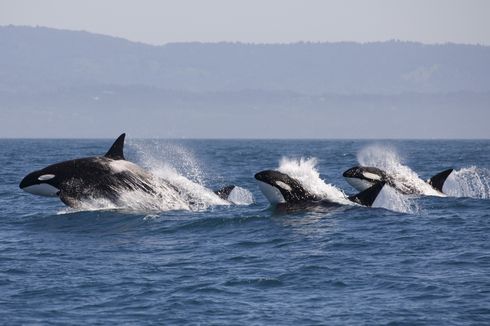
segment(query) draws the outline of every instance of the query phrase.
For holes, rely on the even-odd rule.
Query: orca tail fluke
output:
[[[348,197],[349,200],[358,204],[370,207],[372,205],[383,188],[385,184],[385,182],[378,182],[369,188],[355,195]]]
[[[228,200],[229,197],[231,193],[236,186],[234,185],[228,185],[218,190],[214,191],[215,194],[218,195],[221,199]]]
[[[442,189],[445,182],[449,175],[452,173],[453,169],[452,168],[441,172],[435,175],[428,180],[428,183],[435,189],[443,193]]]
[[[116,160],[124,160],[123,147],[124,147],[125,133],[123,133],[118,137],[109,150],[105,155],[105,157],[110,158]]]

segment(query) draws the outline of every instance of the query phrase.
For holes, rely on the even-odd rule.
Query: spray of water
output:
[[[411,198],[404,195],[395,189],[389,186],[385,185],[374,202],[372,207],[381,207],[390,210],[398,212],[415,214],[420,212],[420,209],[416,202]]]
[[[443,192],[450,196],[459,197],[468,197],[486,199],[490,199],[490,170],[471,166],[473,167],[464,168],[453,171],[449,176],[443,186]]]
[[[404,190],[408,193],[414,192],[417,194],[433,196],[444,196],[444,195],[432,188],[428,183],[423,180],[412,170],[401,162],[402,161],[396,150],[390,147],[378,145],[371,145],[360,150],[357,156],[358,162],[363,166],[370,166],[379,168],[385,171],[390,175],[394,177],[394,180],[398,188]]]
[[[334,202],[345,204],[352,204],[341,190],[334,186],[326,183],[321,178],[316,166],[318,162],[316,158],[304,158],[296,159],[283,157],[280,161],[278,171],[282,172],[299,181],[303,186],[307,190],[311,193]]]
[[[143,167],[148,170],[159,169],[163,167],[172,169],[174,173],[184,176],[188,179],[198,184],[205,184],[205,174],[193,152],[185,147],[181,145],[170,142],[164,142],[154,140],[156,141],[132,141],[128,142],[128,147],[134,150],[136,157],[136,161]]]
[[[252,193],[248,190],[244,188],[236,186],[230,194],[228,198],[228,201],[235,205],[249,205],[254,204],[255,200]]]

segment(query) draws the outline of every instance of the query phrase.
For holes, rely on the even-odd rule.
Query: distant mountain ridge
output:
[[[452,44],[432,45],[396,41],[363,44],[355,43],[244,44],[238,43],[180,43],[155,46],[132,42],[123,39],[84,32],[70,31],[40,27],[0,26],[0,92],[18,94],[26,92],[47,92],[55,90],[110,85],[121,87],[138,86],[186,92],[219,92],[251,90],[295,92],[301,94],[395,94],[409,92],[432,93],[467,92],[490,92],[490,46]]]
[[[488,123],[490,116],[490,47],[458,44],[430,45],[395,41],[369,44],[347,43],[246,44],[236,43],[183,43],[154,46],[91,33],[42,28],[8,26],[0,28],[0,137],[112,137],[125,131],[133,137],[204,138],[490,138]]]

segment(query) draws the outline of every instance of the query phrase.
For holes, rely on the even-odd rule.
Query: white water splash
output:
[[[158,196],[140,191],[125,191],[120,193],[120,197],[116,203],[103,198],[91,198],[81,201],[76,208],[66,208],[64,212],[85,211],[116,210],[121,210],[127,212],[157,212],[173,210],[192,210],[193,208],[186,202],[179,197],[167,192],[159,192]]]
[[[467,168],[463,168],[459,170],[454,170],[445,181],[443,188],[443,192],[450,196],[459,197],[468,197],[486,199],[490,199],[490,172],[488,169],[484,169],[473,166]]]
[[[71,207],[65,207],[59,210],[56,214],[59,215],[70,214],[70,213],[90,211],[103,211],[118,210],[122,208],[107,199],[95,199],[91,198],[79,203],[80,205],[75,208]]]
[[[283,157],[280,161],[278,171],[282,172],[299,181],[306,190],[322,198],[345,205],[355,205],[342,190],[331,184],[327,184],[324,180],[322,180],[316,166],[318,162],[316,158],[306,158],[294,159]],[[418,208],[411,199],[401,194],[397,191],[389,187],[385,186],[379,194],[372,207],[380,207],[398,212],[409,213],[414,213],[418,211]]]
[[[143,142],[137,141],[129,142],[127,146],[135,150],[136,160],[141,166],[150,171],[156,167],[158,169],[162,167],[171,167],[176,173],[181,175],[198,184],[205,184],[205,174],[193,152],[181,145],[170,142],[156,141],[157,140]]]
[[[236,205],[250,205],[254,203],[254,198],[252,193],[248,190],[244,188],[236,186],[232,191],[228,197],[228,201]]]
[[[130,144],[137,150],[138,162],[157,178],[162,179],[170,183],[174,187],[179,189],[179,200],[174,199],[171,201],[177,203],[177,209],[202,210],[206,209],[211,206],[236,204],[239,205],[249,205],[253,203],[254,199],[252,193],[244,188],[236,187],[230,195],[229,201],[222,199],[211,190],[205,186],[206,175],[200,166],[199,162],[191,151],[184,147],[173,143],[161,142],[150,142]],[[183,200],[188,205],[187,209],[178,202]]]
[[[379,207],[398,212],[415,214],[419,212],[420,210],[418,206],[413,199],[402,194],[395,189],[387,185],[385,185],[378,195],[372,206],[373,207]]]
[[[211,190],[200,184],[192,181],[183,175],[179,174],[175,168],[165,163],[161,162],[155,165],[148,171],[157,177],[167,181],[175,187],[179,189],[179,198],[188,203],[191,210],[203,210],[213,205],[230,205],[228,201],[222,199]]]
[[[361,149],[357,155],[358,162],[363,166],[367,166],[376,167],[385,171],[394,178],[394,180],[398,188],[411,192],[410,190],[414,190],[419,194],[431,196],[445,196],[433,188],[426,182],[419,177],[417,173],[412,170],[406,165],[402,164],[401,159],[396,150],[390,147],[378,145],[371,145]]]
[[[353,204],[347,198],[343,191],[332,185],[325,183],[325,181],[320,178],[320,175],[316,168],[317,162],[317,158],[312,158],[304,159],[306,158],[295,159],[283,157],[280,161],[278,171],[282,172],[299,181],[307,191],[313,194],[331,201],[343,204]]]

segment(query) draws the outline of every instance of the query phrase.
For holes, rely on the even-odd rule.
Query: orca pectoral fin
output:
[[[348,197],[349,200],[358,204],[371,207],[378,195],[383,188],[385,184],[385,182],[379,182],[367,189],[355,195]]]
[[[236,186],[234,185],[228,185],[218,190],[217,190],[213,192],[221,198],[221,199],[228,200],[228,198],[231,193]]]
[[[435,189],[441,192],[444,184],[449,175],[452,173],[453,169],[452,168],[441,172],[435,175],[428,180],[428,183]]]
[[[66,205],[72,208],[76,208],[80,205],[79,201],[74,198],[69,196],[62,191],[58,194],[58,195],[61,201]]]
[[[105,155],[105,157],[110,158],[116,160],[124,160],[123,147],[124,147],[125,133],[123,133],[118,137],[109,150]]]

